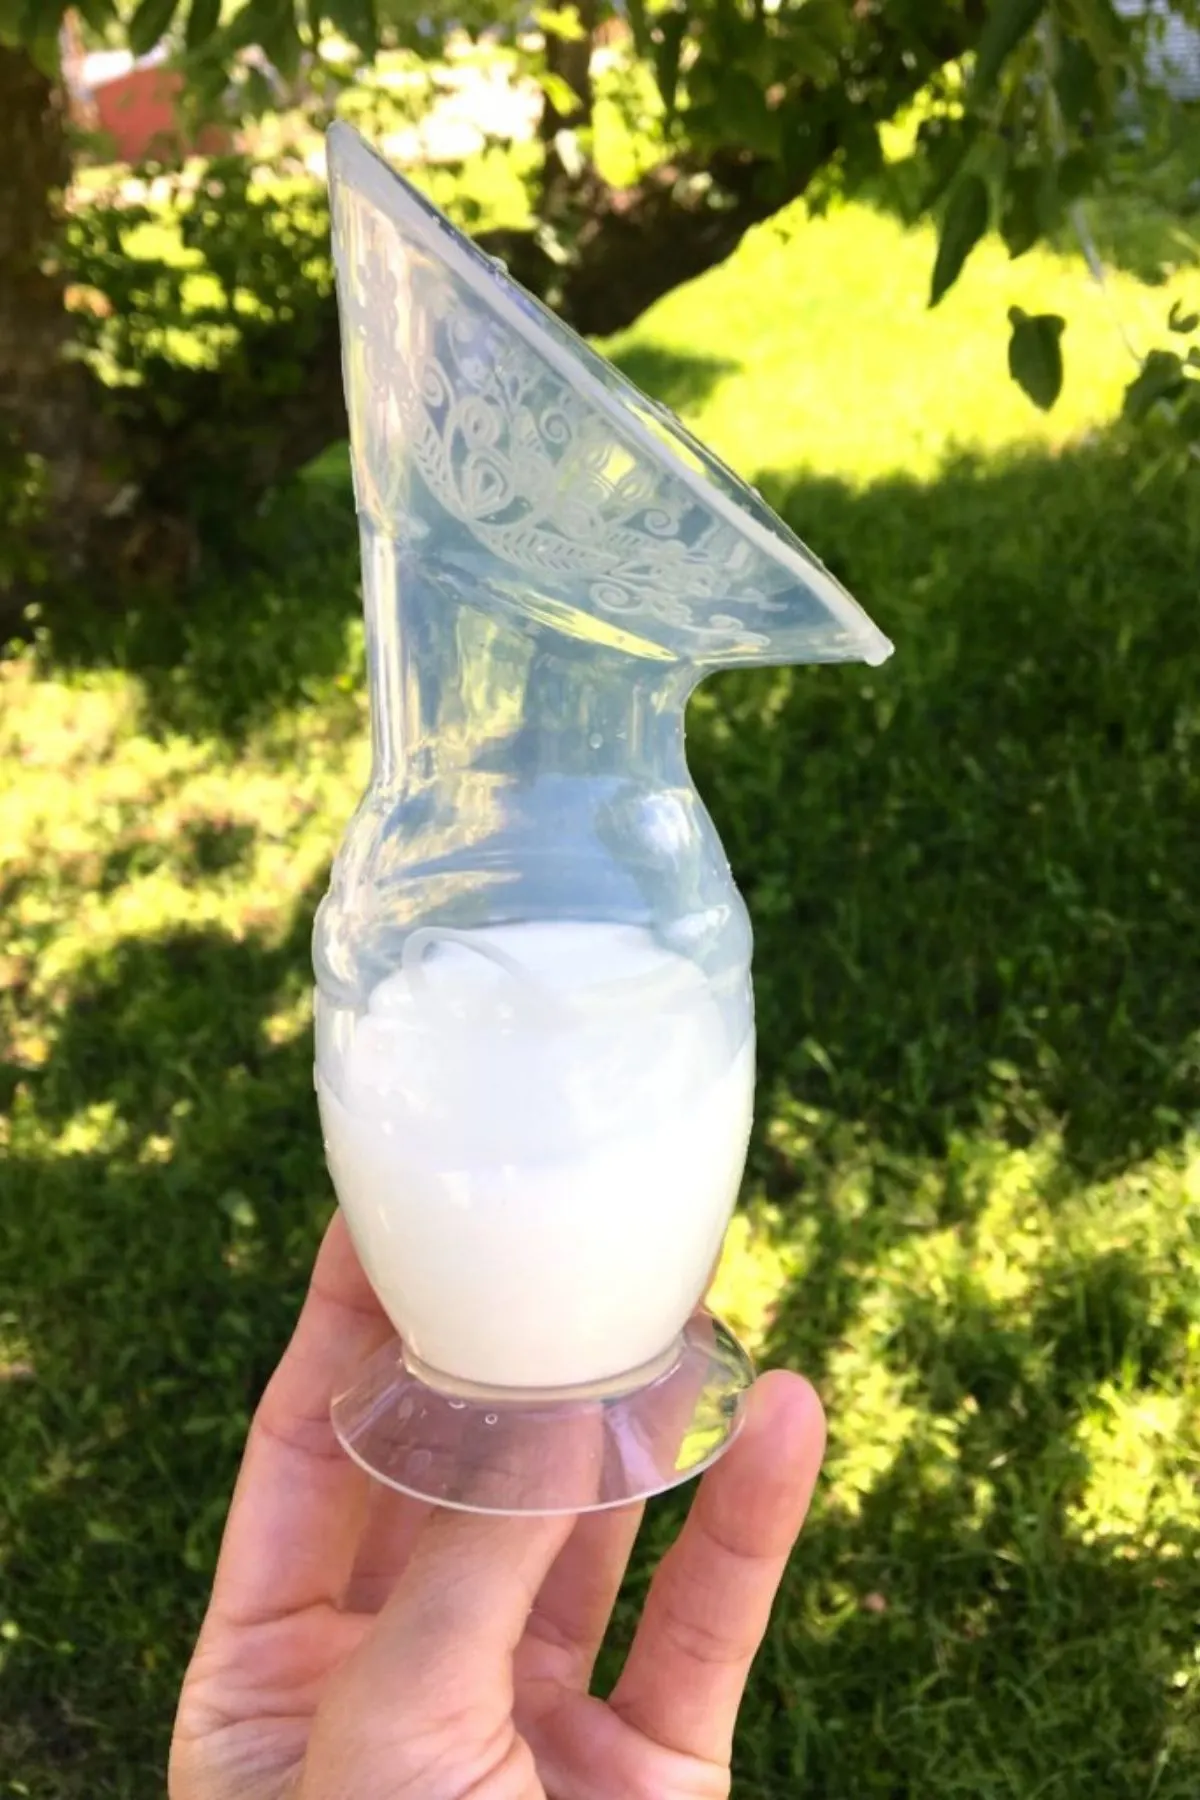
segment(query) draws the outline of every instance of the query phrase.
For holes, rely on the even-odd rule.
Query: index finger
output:
[[[825,1425],[819,1398],[809,1384],[796,1376],[778,1372],[763,1377],[754,1389],[743,1430],[725,1457],[703,1478],[682,1533],[657,1569],[627,1663],[609,1701],[613,1710],[647,1738],[678,1753],[723,1766],[729,1758],[737,1712],[753,1658],[766,1631],[775,1594],[809,1506],[824,1451]]]
[[[224,1535],[213,1592],[212,1614],[222,1622],[241,1627],[287,1616],[322,1602],[338,1604],[350,1578],[365,1516],[369,1478],[344,1454],[330,1423],[330,1401],[392,1330],[362,1270],[340,1211],[326,1230],[296,1331],[265,1391],[252,1423]]]

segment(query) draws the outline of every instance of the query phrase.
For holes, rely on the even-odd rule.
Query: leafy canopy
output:
[[[722,205],[722,175],[732,160],[751,170],[765,212],[805,190],[813,202],[885,178],[882,129],[918,91],[922,110],[903,201],[908,217],[934,216],[939,233],[929,304],[942,302],[986,233],[999,231],[1013,259],[1068,232],[1087,238],[1086,206],[1117,179],[1132,126],[1144,136],[1171,131],[1172,103],[1150,76],[1149,48],[1163,21],[1149,7],[1129,18],[1109,0],[681,0],[595,0],[587,14],[597,25],[619,14],[631,31],[631,55],[658,92],[663,155],[713,183],[712,203]],[[332,36],[366,61],[384,44],[401,46],[430,61],[440,56],[450,28],[515,40],[532,15],[512,0],[323,0],[142,0],[129,12],[113,0],[81,0],[80,11],[94,32],[122,33],[138,55],[167,39],[180,55],[196,104],[216,104],[241,53],[256,45],[287,84],[296,81]],[[1200,437],[1200,350],[1184,347],[1152,351],[1130,386],[1129,410],[1134,417],[1171,409],[1191,437]],[[1062,384],[1064,320],[1055,314],[1031,318],[1014,309],[1009,314],[1009,367],[1036,406],[1052,406]],[[45,55],[60,26],[64,0],[0,0],[0,35]],[[532,14],[534,22],[562,37],[581,30],[575,5]],[[540,63],[543,87],[561,111],[561,77]],[[1200,25],[1200,0],[1173,0],[1176,17]],[[1177,342],[1195,329],[1186,316],[1174,316],[1169,329]]]

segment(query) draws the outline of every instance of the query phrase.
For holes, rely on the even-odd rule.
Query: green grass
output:
[[[637,377],[656,379],[681,399],[696,430],[739,467],[787,470],[801,464],[856,486],[894,471],[931,479],[954,448],[995,452],[1024,443],[1052,449],[1113,418],[1136,367],[1122,344],[1113,314],[1142,349],[1167,341],[1166,317],[1173,300],[1200,302],[1200,270],[1178,268],[1160,285],[1146,286],[1120,271],[1109,276],[1107,296],[1091,283],[1079,257],[1038,252],[1012,263],[1000,242],[984,241],[939,309],[927,308],[934,242],[929,231],[908,232],[887,213],[852,205],[811,222],[798,206],[752,236],[736,257],[706,278],[702,289],[677,290],[612,349]],[[1008,376],[1008,306],[1065,315],[1065,389],[1052,414],[1042,419]]]
[[[1074,263],[982,255],[934,321],[921,310],[931,248],[877,212],[854,208],[757,234],[728,266],[668,300],[616,349],[763,487],[873,610],[899,648],[887,667],[727,676],[703,690],[690,718],[690,755],[755,918],[762,1063],[758,1127],[721,1298],[771,1359],[812,1373],[832,1414],[830,1466],[743,1712],[736,1792],[748,1799],[1192,1800],[1200,1779],[1200,1170],[1199,889],[1200,497],[1180,481],[1140,482],[1138,460],[1106,426],[1123,378],[1119,349]],[[345,458],[336,454],[253,528],[249,543],[182,616],[131,616],[39,651],[10,661],[0,693],[3,1187],[0,1202],[0,1793],[50,1800],[158,1794],[174,1694],[201,1606],[246,1418],[288,1330],[330,1196],[314,1114],[307,1002],[309,926],[331,851],[365,776],[362,658]],[[1062,410],[1044,421],[1007,388],[999,323],[1009,301],[1070,311],[1070,383]],[[685,1501],[655,1506],[617,1624],[615,1660],[652,1557]],[[1159,316],[1166,299],[1121,279],[1121,304]]]

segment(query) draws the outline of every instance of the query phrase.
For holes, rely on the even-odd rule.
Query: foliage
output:
[[[1127,20],[1106,0],[994,0],[986,7],[852,8],[819,0],[797,7],[743,9],[732,0],[710,0],[707,5],[647,13],[641,3],[631,10],[640,50],[652,62],[679,145],[745,147],[784,175],[812,135],[826,127],[838,149],[823,177],[849,192],[877,178],[885,161],[878,128],[894,113],[895,57],[922,65],[929,78],[916,140],[922,176],[909,217],[936,216],[940,225],[929,303],[941,301],[994,221],[1014,259],[1078,222],[1084,198],[1104,195],[1120,168],[1131,129],[1161,131],[1175,108],[1146,78],[1145,51],[1153,19]],[[1031,326],[1019,312],[1011,316],[1010,369],[1037,406],[1054,403],[1062,332],[1051,320]],[[1185,0],[1180,16],[1197,14]]]
[[[1108,0],[896,0],[885,9],[835,0],[764,6],[753,0],[633,0],[627,11],[636,63],[654,78],[666,122],[664,149],[715,170],[730,152],[758,163],[761,191],[782,201],[824,166],[821,180],[851,191],[877,176],[883,162],[880,130],[923,84],[928,101],[917,136],[925,174],[917,209],[942,219],[930,301],[939,302],[992,221],[1015,257],[1058,233],[1086,197],[1104,194],[1117,173],[1131,124],[1153,131],[1171,108],[1146,75],[1146,52],[1155,17],[1127,18]],[[193,96],[209,107],[226,97],[247,47],[260,47],[292,96],[329,106],[337,88],[338,60],[329,54],[332,39],[368,62],[386,42],[425,62],[441,59],[450,29],[513,45],[514,68],[541,81],[548,93],[560,81],[528,42],[528,12],[506,0],[411,8],[360,0],[252,0],[231,8],[214,0],[141,0],[126,23],[131,48],[142,52],[166,37],[182,54]],[[12,10],[7,27],[40,44],[53,34],[63,0],[0,0]],[[534,11],[532,21],[564,38],[580,30],[574,6]],[[245,103],[274,106],[280,98],[262,70],[241,71]],[[115,0],[88,0],[87,16],[97,28],[116,17]],[[1178,0],[1182,18],[1200,17],[1197,0]],[[598,20],[623,16],[601,5]]]
[[[1153,420],[1164,443],[1158,466],[1180,466],[1182,459],[1200,459],[1200,342],[1194,341],[1175,349],[1155,349],[1145,358],[1139,374],[1126,390],[1124,409],[1126,418],[1139,425]],[[1184,310],[1178,300],[1173,303],[1167,324],[1177,340],[1195,339],[1200,326],[1200,314]]]
[[[1200,1154],[1194,1113],[1200,626],[1193,598],[1200,518],[1195,490],[1167,472],[1143,491],[1123,435],[1099,432],[1115,396],[1108,321],[1081,322],[1058,410],[1026,409],[982,350],[1009,270],[999,245],[983,245],[935,315],[918,300],[933,244],[866,206],[845,206],[814,223],[789,213],[614,347],[626,365],[754,476],[898,641],[887,667],[726,676],[700,690],[689,720],[689,754],[755,917],[762,1080],[753,1161],[720,1292],[771,1359],[812,1372],[832,1413],[830,1467],[751,1688],[737,1747],[739,1800],[864,1796],[1192,1800],[1200,1773],[1194,1621],[1200,1604]],[[98,617],[93,638],[50,636],[6,668],[0,705],[0,862],[7,929],[0,980],[0,1443],[0,1772],[26,1800],[137,1800],[158,1790],[176,1686],[203,1599],[246,1418],[289,1328],[329,1198],[311,1089],[308,935],[330,854],[365,778],[366,745],[352,509],[342,452],[268,507],[227,562],[215,544],[195,607]],[[610,1674],[655,1551],[678,1519],[682,1498],[652,1508],[609,1651]],[[1055,310],[1077,274],[1038,249],[1023,262],[1021,293],[1031,317]],[[1160,310],[1130,279],[1118,298]]]
[[[190,400],[189,373],[198,369],[219,370],[226,384],[240,384],[262,404],[264,433],[270,433],[272,398],[305,376],[307,339],[326,323],[333,279],[327,196],[296,154],[284,152],[266,175],[248,154],[236,153],[175,169],[149,163],[141,171],[143,197],[102,189],[68,219],[63,256],[71,278],[66,297],[76,319],[76,348],[103,382],[108,409],[145,428],[180,424]],[[467,171],[429,171],[422,178],[442,205],[467,227],[527,216],[527,200],[520,174],[505,160],[483,155]],[[218,463],[214,471],[218,497],[225,499],[225,477]],[[359,96],[359,108],[379,103],[377,95]],[[156,442],[151,429],[145,440],[152,453]]]
[[[78,346],[110,385],[145,388],[149,404],[170,407],[170,369],[179,363],[218,366],[235,345],[252,356],[256,329],[286,320],[300,326],[332,289],[327,207],[310,182],[263,186],[243,156],[215,157],[188,179],[169,186],[165,203],[99,197],[73,214],[67,227],[66,256],[74,278],[68,301],[76,313]]]
[[[1064,375],[1061,341],[1066,322],[1059,314],[1042,314],[1032,317],[1014,305],[1009,314],[1012,330],[1009,353],[1009,367],[1013,378],[1035,404],[1045,410],[1053,406],[1062,390]]]
[[[990,453],[1026,437],[1064,447],[1120,414],[1127,367],[1116,320],[1134,342],[1151,341],[1173,304],[1185,310],[1200,302],[1200,274],[1183,267],[1150,287],[1131,273],[1112,272],[1104,295],[1089,293],[1083,263],[1039,246],[1015,268],[995,236],[984,242],[937,310],[924,306],[924,283],[935,252],[932,228],[905,229],[879,197],[873,204],[834,205],[816,221],[800,201],[748,238],[736,257],[704,278],[706,304],[727,321],[728,341],[707,330],[697,343],[697,302],[687,288],[665,298],[637,331],[608,345],[637,381],[670,389],[668,397],[684,406],[703,439],[734,460],[753,456],[760,466],[788,466],[799,429],[814,468],[855,483],[903,468],[927,479],[953,448]],[[1014,302],[1030,317],[1070,315],[1072,343],[1059,400],[1047,416],[1034,411],[990,349],[994,319]],[[1128,432],[1138,444],[1136,479],[1150,481],[1160,452],[1151,421]],[[1142,210],[1134,243],[1140,257],[1154,235],[1168,239],[1172,217]],[[1117,261],[1125,246],[1114,238],[1109,248]],[[1157,443],[1147,455],[1147,429]]]
[[[626,19],[632,37],[610,78],[609,109],[625,118],[624,176],[650,193],[664,169],[704,238],[707,212],[754,222],[803,191],[817,210],[834,195],[866,191],[888,177],[887,132],[918,96],[906,216],[938,223],[928,296],[938,308],[993,230],[1017,263],[1036,245],[1091,235],[1088,212],[1145,175],[1148,158],[1129,155],[1133,136],[1152,142],[1173,130],[1176,112],[1145,73],[1152,18],[1128,19],[1108,0],[893,0],[886,7],[831,0],[765,5],[756,0],[602,0],[592,11],[598,24]],[[203,366],[234,374],[234,389],[249,403],[250,371],[278,360],[282,386],[296,390],[307,351],[325,338],[316,321],[329,290],[316,209],[277,230],[273,206],[253,197],[250,168],[224,160],[204,182],[222,201],[206,213],[202,194],[184,198],[183,226],[197,235],[187,260],[120,270],[133,216],[76,217],[69,253],[77,265],[76,291],[100,290],[104,313],[77,311],[82,348],[98,369],[130,371],[143,392],[108,403],[123,424],[137,491],[139,446],[153,427],[195,408],[202,386],[175,379],[168,364],[188,337]],[[437,92],[450,32],[468,35],[563,107],[569,98],[531,24],[561,42],[582,30],[574,5],[529,11],[504,0],[413,9],[380,0],[144,0],[120,17],[114,0],[87,0],[85,14],[94,33],[123,28],[135,52],[164,42],[184,71],[193,108],[251,116],[283,107],[317,126],[337,107],[426,109]],[[529,225],[544,292],[562,296],[561,270],[609,253],[595,220],[608,188],[588,184],[602,137],[595,118],[554,140],[574,179],[540,186],[535,166],[525,171],[529,197],[544,215]],[[1129,382],[1127,409],[1178,466],[1196,455],[1195,363],[1160,328]],[[1056,404],[1080,309],[1031,316],[1013,293],[997,305],[996,324],[1008,318],[1007,368],[1036,408]],[[0,0],[0,39],[18,39],[49,62],[62,0]],[[382,51],[403,61],[403,79],[384,87],[363,75]],[[294,317],[294,350],[271,327]],[[615,292],[623,279],[616,267],[595,286]],[[1183,17],[1200,16],[1200,0],[1179,0]],[[201,278],[201,251],[220,291]],[[262,405],[259,431],[270,431],[271,410]],[[682,256],[681,272],[694,273],[695,256]],[[662,238],[670,207],[655,215]]]
[[[0,589],[7,582],[25,581],[35,584],[44,576],[42,560],[30,540],[30,527],[45,514],[44,472],[35,459],[26,455],[16,443],[0,437]]]
[[[970,254],[988,230],[990,201],[987,186],[980,176],[972,173],[964,176],[956,185],[942,221],[931,286],[930,305],[936,306],[957,280]]]

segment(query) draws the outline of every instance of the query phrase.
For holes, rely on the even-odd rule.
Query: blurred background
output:
[[[504,0],[308,0],[87,0],[0,0],[0,1624],[0,1794],[47,1800],[159,1794],[174,1698],[203,1602],[246,1422],[289,1329],[330,1199],[312,1094],[308,938],[332,853],[367,776],[363,645],[323,179],[322,127],[347,116],[525,281],[761,488],[897,641],[887,667],[728,675],[705,684],[689,714],[689,756],[754,917],[761,1056],[759,1119],[717,1298],[767,1361],[808,1371],[832,1416],[829,1468],[744,1707],[734,1793],[749,1799],[1191,1800],[1200,1784],[1200,614],[1200,7],[1188,0],[588,0],[537,12]],[[678,1523],[686,1494],[653,1506],[612,1638],[612,1674],[654,1556]]]

